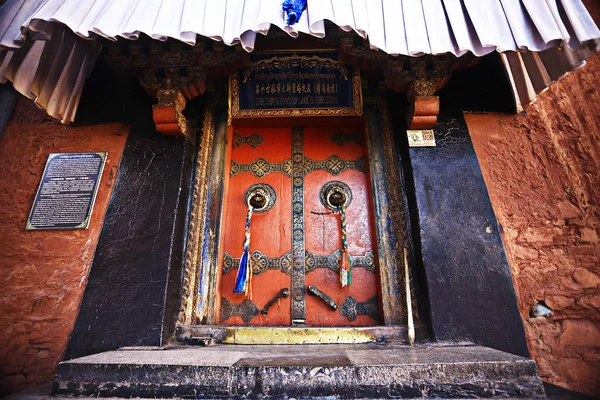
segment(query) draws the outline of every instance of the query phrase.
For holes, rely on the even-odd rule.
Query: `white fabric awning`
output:
[[[136,40],[142,33],[161,41],[173,38],[194,46],[199,35],[231,45],[240,43],[246,51],[253,51],[257,32],[266,36],[273,24],[295,37],[301,32],[318,37],[325,37],[325,21],[329,20],[344,30],[351,31],[368,40],[371,47],[395,55],[415,56],[450,53],[460,57],[469,52],[480,57],[493,51],[506,52],[524,51],[544,53],[565,45],[572,52],[587,48],[597,52],[600,48],[600,32],[580,0],[308,0],[307,8],[296,25],[286,26],[280,0],[9,0],[0,10],[0,62],[0,78],[12,81],[16,88],[54,116],[66,123],[73,120],[79,95],[99,51],[93,39],[101,37],[111,40],[121,38]],[[505,62],[510,72],[514,69],[505,57]]]

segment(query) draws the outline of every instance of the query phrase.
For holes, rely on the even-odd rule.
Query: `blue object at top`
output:
[[[282,4],[283,11],[287,14],[286,21],[287,25],[293,25],[297,23],[300,19],[303,12],[306,8],[307,0],[284,0]]]

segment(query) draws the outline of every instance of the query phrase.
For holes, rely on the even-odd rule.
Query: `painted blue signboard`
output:
[[[279,53],[255,54],[251,56],[251,63],[231,76],[230,88],[233,118],[305,116],[358,115],[362,113],[360,78],[358,70],[339,61],[339,55],[334,52],[297,52],[293,53]]]

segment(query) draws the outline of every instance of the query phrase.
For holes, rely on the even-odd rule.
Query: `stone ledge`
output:
[[[285,398],[289,397],[380,398],[420,398],[425,397],[448,398],[545,398],[542,384],[538,376],[535,361],[479,346],[448,346],[424,345],[412,348],[407,346],[366,344],[362,345],[288,345],[254,346],[222,345],[205,348],[181,346],[163,349],[131,348],[97,354],[60,363],[53,389],[53,394],[110,397],[217,398]]]

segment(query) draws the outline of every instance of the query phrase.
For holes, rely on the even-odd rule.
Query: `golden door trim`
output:
[[[206,211],[208,195],[208,179],[214,141],[215,125],[213,119],[213,107],[208,107],[204,114],[204,120],[202,124],[202,135],[200,141],[195,168],[192,202],[189,219],[189,228],[183,274],[183,292],[181,306],[178,321],[179,325],[199,323],[202,316],[197,311],[200,275],[200,258],[205,240],[204,230],[206,219]],[[208,291],[208,281],[203,289]]]
[[[346,327],[262,327],[193,325],[195,326],[179,326],[177,334],[178,340],[185,343],[195,343],[199,341],[221,344],[241,344],[248,345],[271,344],[347,344],[405,342],[407,338],[407,328],[403,326]],[[424,333],[419,337],[425,337]],[[423,329],[419,328],[420,334]]]

